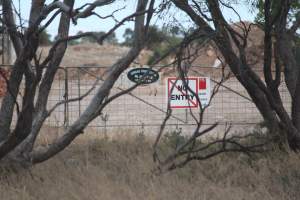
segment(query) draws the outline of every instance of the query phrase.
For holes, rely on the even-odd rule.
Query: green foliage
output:
[[[180,35],[181,32],[179,27],[178,26],[174,26],[170,28],[170,32],[173,36],[177,36]]]
[[[154,27],[150,28],[150,32],[149,33],[151,38],[152,38],[149,42],[149,48],[154,51],[153,56],[149,59],[148,64],[152,64],[155,61],[162,56],[167,53],[181,42],[182,38],[179,27],[175,26],[176,27],[172,27],[169,29],[160,30],[156,27]]]
[[[45,30],[43,31],[39,34],[39,44],[42,46],[46,46],[51,44],[51,35],[47,33],[47,31]]]
[[[168,37],[167,33],[166,33],[161,30],[156,26],[150,26],[148,32],[149,39],[146,43],[146,47],[149,49],[153,50],[154,49],[159,45],[164,42],[167,37]]]
[[[146,43],[146,48],[153,50],[155,47],[156,46],[163,42],[164,42],[165,38],[167,38],[167,34],[161,30],[156,26],[150,26],[148,32],[149,39],[148,40]],[[125,40],[123,44],[124,45],[128,46],[132,46],[132,45],[134,38],[134,32],[132,29],[128,28],[127,28],[124,33],[123,36]]]
[[[126,28],[124,34],[123,33],[124,41],[122,44],[122,45],[127,46],[131,46],[133,44],[134,38],[134,31],[132,29],[128,28]]]
[[[81,39],[73,40],[68,42],[69,45],[76,45],[81,43],[85,43],[88,42],[93,43],[97,42],[95,38],[91,37],[82,37]],[[114,33],[110,34],[104,41],[104,43],[113,44],[118,44],[118,39],[117,41],[116,34]],[[102,31],[99,32],[93,32],[99,37],[100,37],[106,33]],[[78,35],[83,33],[84,32],[80,31],[76,34]],[[57,37],[57,35],[55,38],[56,41]]]
[[[264,0],[256,0],[251,2],[258,11],[258,13],[255,19],[255,22],[260,24],[264,24]],[[299,8],[300,10],[300,1],[298,0],[293,0],[291,4],[291,8],[289,14],[289,19],[287,20],[292,21],[298,15],[300,15]],[[276,15],[281,7],[282,1],[278,0],[271,0],[271,15],[272,17],[276,16]]]
[[[294,42],[295,44],[293,50],[294,50],[294,54],[296,59],[296,62],[300,64],[300,37],[295,37]]]
[[[293,0],[291,4],[291,6],[290,10],[288,14],[288,24],[291,24],[291,22],[300,17],[300,1],[298,0]],[[263,25],[265,21],[264,16],[265,11],[264,10],[264,0],[254,0],[256,1],[252,1],[252,3],[258,10],[257,17],[256,15],[255,22],[262,25]],[[300,57],[299,59],[300,53],[300,36],[296,34],[293,38],[293,50],[297,63],[300,63]],[[273,19],[277,14],[279,12],[281,8],[282,0],[271,0],[271,6],[270,13]]]
[[[172,42],[170,42],[174,44],[172,46],[169,42],[169,44],[160,44],[153,47],[153,49],[151,49],[153,52],[153,54],[149,59],[147,64],[150,65],[152,64],[158,59],[162,56],[169,52],[175,45],[176,47],[176,44],[180,43],[181,40],[177,39],[179,40],[175,40]]]
[[[149,59],[147,64],[151,64],[160,57],[171,50],[172,48],[181,42],[182,38],[182,36],[180,28],[176,26],[172,27],[168,29],[160,29],[159,27],[155,26],[150,26],[148,32],[148,41],[146,41],[146,48],[154,52],[153,53],[153,54]],[[131,28],[127,28],[123,34],[124,40],[125,41],[121,44],[127,46],[132,46],[132,44],[134,40],[134,32]]]
[[[67,43],[70,45],[76,45],[80,44],[80,41],[78,40],[72,40]]]
[[[116,39],[116,35],[114,32],[108,36],[104,41],[105,42],[109,44],[117,44],[118,42],[117,37]],[[83,37],[81,40],[81,42],[88,42],[93,43],[97,42],[95,38],[91,37]],[[93,32],[98,36],[96,37],[100,37],[104,35],[105,34],[106,34],[105,32],[101,31],[99,32]],[[78,32],[78,34],[79,34],[83,32]]]
[[[186,142],[188,138],[182,135],[182,131],[181,128],[175,130],[170,132],[169,132],[164,135],[163,142],[167,147],[172,149],[175,150]]]

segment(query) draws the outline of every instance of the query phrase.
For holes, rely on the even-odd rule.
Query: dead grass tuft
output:
[[[12,173],[2,171],[0,189],[0,199],[11,200],[31,200],[76,199],[80,200],[85,199],[93,200],[128,199],[132,200],[149,199],[173,199],[182,200],[186,199],[233,200],[270,199],[274,200],[291,199],[299,199],[300,193],[299,189],[300,183],[300,162],[299,155],[291,154],[274,153],[258,157],[254,160],[249,160],[246,156],[235,154],[228,154],[219,156],[203,162],[192,162],[184,168],[158,176],[151,174],[154,167],[152,160],[151,149],[152,141],[145,138],[133,135],[129,137],[119,134],[112,138],[101,138],[92,136],[87,139],[80,138],[65,151],[47,162],[35,166],[31,169]]]

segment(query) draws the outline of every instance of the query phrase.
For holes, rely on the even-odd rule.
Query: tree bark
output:
[[[9,83],[7,87],[9,87],[8,91],[9,91],[3,100],[0,111],[0,142],[6,139],[10,132],[10,126],[12,119],[14,107],[19,89],[19,86],[22,80],[24,63],[19,59],[14,65],[10,78]],[[8,32],[13,44],[17,56],[19,56],[23,47],[22,41],[17,35],[17,31],[16,26],[14,21],[13,12],[12,8],[11,1],[7,0],[3,0],[2,4],[3,8],[3,19]]]
[[[33,1],[30,13],[29,26],[27,30],[24,35],[27,40],[27,42],[23,44],[19,35],[14,19],[12,7],[12,1],[8,0],[3,0],[3,4],[4,22],[14,46],[17,56],[18,57],[14,65],[8,84],[8,92],[4,98],[1,106],[0,113],[0,142],[6,140],[10,132],[10,128],[11,124],[17,96],[19,91],[19,87],[23,77],[25,70],[29,67],[28,64],[34,56],[38,45],[38,36],[32,33],[38,29],[38,25],[34,23],[38,18],[41,11],[44,5],[44,1]]]
[[[188,1],[172,0],[175,5],[189,15],[192,20],[200,27],[207,32],[207,35],[215,34],[213,41],[215,42],[231,70],[239,81],[245,88],[266,122],[272,127],[272,132],[274,136],[278,136],[278,132],[280,123],[281,121],[286,127],[286,137],[290,146],[294,150],[300,149],[300,135],[299,133],[293,124],[291,119],[282,104],[278,90],[278,81],[279,79],[278,72],[275,80],[272,79],[271,68],[271,59],[265,59],[265,74],[268,87],[266,87],[264,83],[257,74],[254,73],[252,69],[248,66],[244,48],[239,39],[236,38],[237,33],[231,28],[224,18],[220,9],[219,1],[215,0],[206,1],[214,24],[215,30],[211,28],[205,20],[201,16],[197,14],[189,4]],[[270,49],[265,49],[265,53],[272,55],[272,44],[268,44],[270,45],[265,47]],[[234,50],[234,44],[237,50],[238,48],[238,54]],[[295,88],[295,82],[293,82],[294,86]],[[300,82],[299,84],[299,91],[300,89]]]
[[[13,157],[17,157],[21,158],[30,152],[33,148],[34,143],[39,132],[44,122],[48,116],[47,111],[47,106],[49,94],[57,71],[64,55],[67,47],[67,41],[60,43],[57,47],[48,65],[47,66],[46,71],[41,81],[36,102],[34,109],[34,117],[32,125],[31,133],[29,135],[11,154]],[[67,13],[62,13],[59,24],[58,33],[59,38],[66,38],[69,34],[69,30],[71,18]],[[64,0],[64,4],[73,9],[74,0]],[[40,66],[43,67],[45,66]]]
[[[285,1],[281,3],[281,7],[278,19],[275,24],[275,36],[277,44],[277,51],[284,66],[284,70],[285,82],[287,86],[289,92],[292,99],[292,105],[291,116],[293,124],[299,132],[300,130],[300,70],[296,60],[296,56],[293,51],[293,39],[295,32],[287,29],[287,19],[291,4],[291,1]],[[297,28],[297,20],[296,22],[291,29]]]
[[[59,138],[52,144],[47,148],[40,150],[34,150],[30,155],[30,161],[33,163],[37,163],[42,162],[50,158],[64,149],[77,137],[90,122],[100,114],[99,110],[104,100],[108,95],[115,82],[119,77],[122,72],[130,65],[139,54],[142,49],[143,49],[145,41],[145,27],[144,23],[145,19],[145,15],[135,17],[135,39],[134,44],[130,51],[122,58],[117,61],[111,68],[106,79],[98,90],[96,94],[86,109],[79,118],[68,128],[63,136]],[[139,0],[137,7],[137,12],[145,11],[148,1],[149,0]]]
[[[200,27],[203,27],[203,30],[206,31],[207,35],[211,35],[215,34],[215,37],[213,39],[216,44],[224,57],[231,70],[239,81],[245,88],[257,107],[263,117],[270,125],[274,127],[278,127],[278,121],[276,115],[269,104],[265,95],[257,86],[255,82],[250,78],[248,72],[250,69],[247,63],[241,61],[245,60],[247,59],[240,59],[233,50],[231,40],[226,29],[226,23],[220,11],[215,10],[219,7],[214,1],[208,1],[209,7],[214,19],[214,22],[216,30],[214,30],[190,7],[186,1],[172,0],[175,5],[189,15],[192,20]]]

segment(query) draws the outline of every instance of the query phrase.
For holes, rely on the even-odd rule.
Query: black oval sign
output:
[[[159,73],[149,68],[136,68],[134,69],[130,70],[127,75],[128,79],[136,83],[143,84],[148,84],[156,82],[159,78]]]

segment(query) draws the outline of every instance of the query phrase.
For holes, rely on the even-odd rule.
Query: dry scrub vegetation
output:
[[[186,200],[197,199],[244,200],[253,199],[257,200],[268,199],[277,200],[299,199],[300,193],[300,160],[298,155],[292,153],[288,156],[278,152],[266,155],[260,155],[251,160],[244,155],[236,154],[226,154],[201,162],[193,162],[181,169],[155,176],[152,172],[155,166],[152,160],[151,149],[153,141],[142,136],[117,134],[110,139],[94,135],[79,138],[64,152],[44,163],[35,166],[29,170],[9,170],[2,168],[0,191],[0,199],[11,200],[31,200],[76,199],[85,200],[102,199],[107,200],[114,199],[129,199],[133,200],[150,199],[171,199]]]

